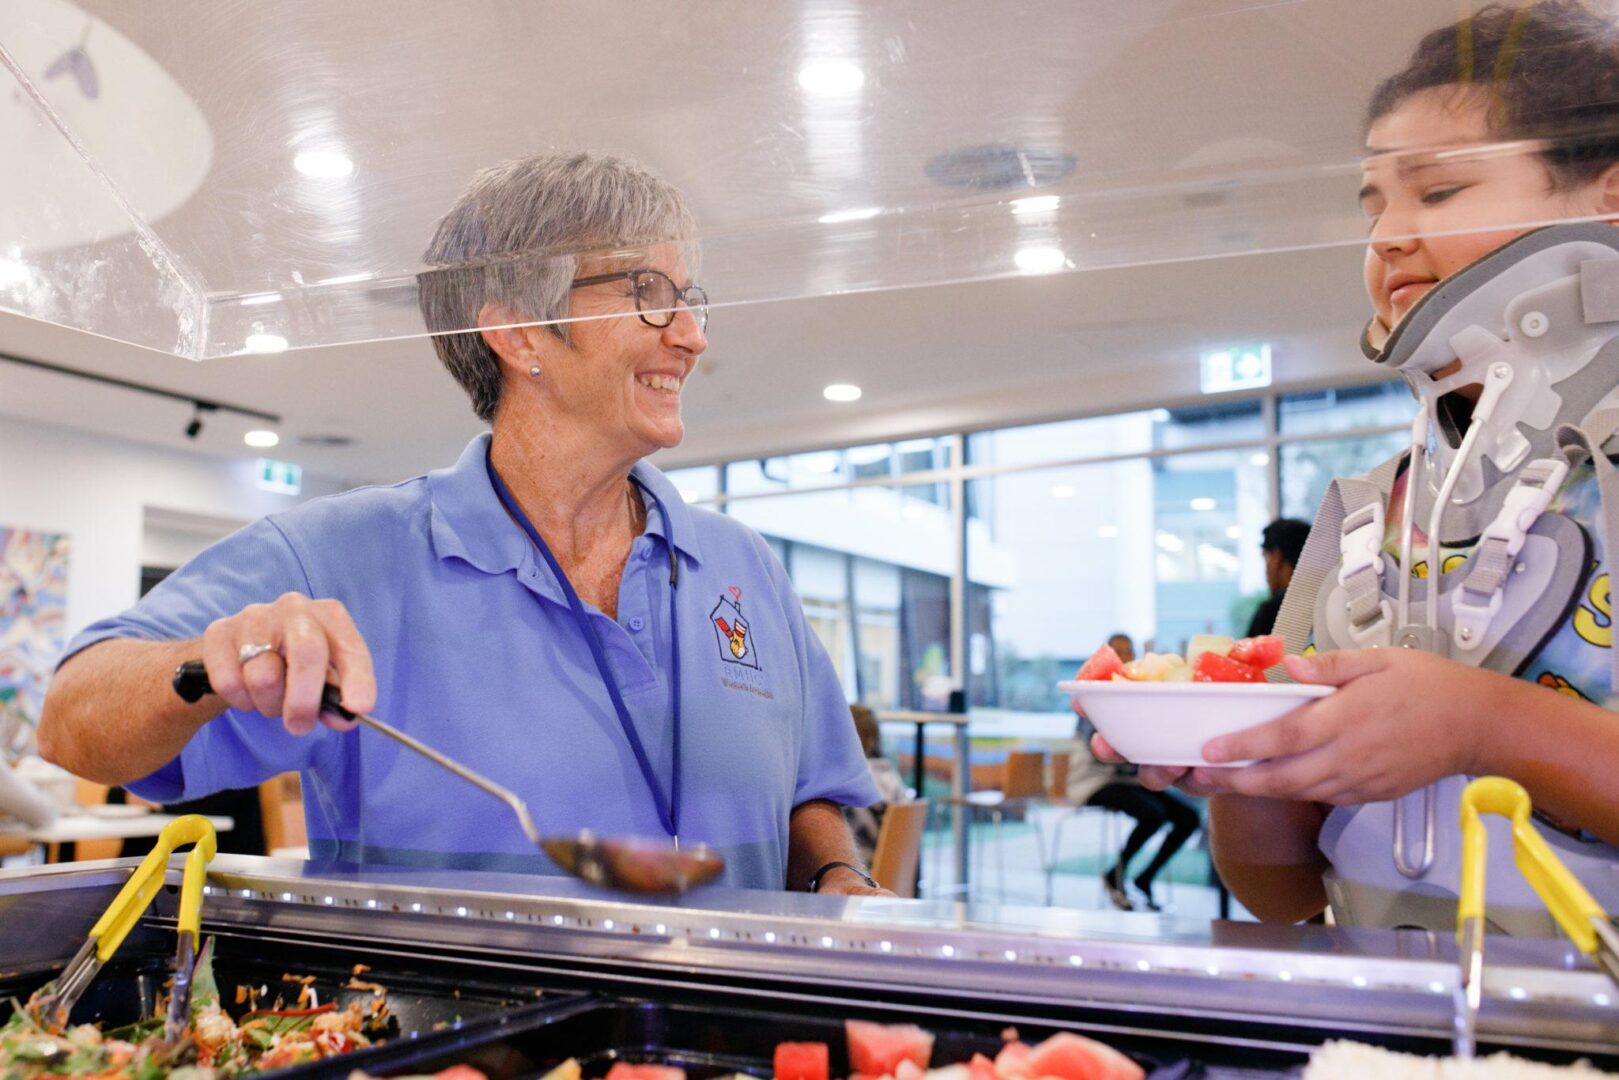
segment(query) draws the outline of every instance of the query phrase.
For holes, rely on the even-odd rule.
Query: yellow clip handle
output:
[[[1608,917],[1592,896],[1567,869],[1530,822],[1531,806],[1529,795],[1521,785],[1502,777],[1482,777],[1471,782],[1461,796],[1460,809],[1463,838],[1462,877],[1458,916],[1459,928],[1470,918],[1484,916],[1485,858],[1486,833],[1478,815],[1491,812],[1511,819],[1514,840],[1516,865],[1570,939],[1585,953],[1595,953],[1598,942],[1591,919]]]
[[[166,825],[159,835],[157,843],[139,865],[90,932],[90,936],[97,939],[97,959],[104,963],[112,956],[149,906],[162,882],[169,857],[175,849],[186,844],[195,844],[185,863],[180,904],[179,931],[193,934],[193,945],[199,945],[201,893],[208,863],[217,851],[216,831],[205,816],[185,815]]]

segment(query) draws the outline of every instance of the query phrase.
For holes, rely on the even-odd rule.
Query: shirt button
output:
[[[639,632],[645,627],[645,620],[640,616],[635,616],[630,619],[629,624],[631,630]]]

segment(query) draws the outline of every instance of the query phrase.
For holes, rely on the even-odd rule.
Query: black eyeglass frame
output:
[[[694,282],[683,289],[677,286],[669,275],[657,269],[643,267],[618,272],[595,275],[574,279],[570,285],[570,290],[629,278],[633,283],[641,275],[656,275],[669,283],[674,302],[667,308],[658,308],[650,312],[642,308],[641,290],[637,287],[634,294],[638,315],[642,322],[653,328],[664,329],[671,325],[678,314],[677,306],[683,304],[692,312],[701,331],[706,331],[708,312],[708,298],[705,290]],[[687,298],[695,292],[701,299],[701,303],[692,303]],[[665,322],[656,322],[652,316],[664,316]]]

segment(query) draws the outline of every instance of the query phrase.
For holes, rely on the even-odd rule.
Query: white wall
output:
[[[305,474],[303,495],[294,497],[261,491],[254,484],[254,457],[222,458],[186,453],[0,416],[0,525],[69,534],[71,545],[68,585],[67,632],[69,636],[96,620],[127,608],[137,600],[148,510],[247,522],[311,498],[344,490],[348,484]]]

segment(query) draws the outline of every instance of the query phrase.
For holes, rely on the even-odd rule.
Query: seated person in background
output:
[[[1267,635],[1272,632],[1301,553],[1310,531],[1309,524],[1299,519],[1279,518],[1266,526],[1262,532],[1261,549],[1265,562],[1266,582],[1271,594],[1260,605],[1252,617],[1245,636],[1252,637]]]
[[[864,863],[869,866],[874,855],[883,815],[890,804],[910,801],[915,795],[905,783],[894,763],[883,754],[879,727],[874,712],[867,706],[856,704],[850,706],[851,714],[872,778],[880,795],[880,801],[868,807],[845,807],[845,817]]]
[[[1169,823],[1170,829],[1149,864],[1133,879],[1143,907],[1151,911],[1161,911],[1152,890],[1157,875],[1199,828],[1202,818],[1193,801],[1171,790],[1152,791],[1145,788],[1119,766],[1096,759],[1090,748],[1090,737],[1094,730],[1086,719],[1079,720],[1070,756],[1066,794],[1075,804],[1097,806],[1123,813],[1137,821],[1114,865],[1102,874],[1108,897],[1117,908],[1128,911],[1137,907],[1125,888],[1127,866],[1153,836]]]
[[[1134,910],[1135,905],[1125,888],[1126,869],[1131,860],[1167,822],[1172,826],[1152,861],[1134,880],[1147,910],[1160,911],[1151,889],[1156,876],[1199,827],[1202,818],[1192,802],[1176,793],[1148,791],[1135,780],[1132,769],[1100,760],[1090,750],[1090,737],[1095,730],[1083,716],[1077,725],[1065,791],[1068,799],[1077,805],[1095,805],[1127,814],[1137,823],[1121,851],[1117,863],[1102,874],[1109,899],[1121,910]],[[1132,638],[1122,632],[1113,634],[1107,642],[1126,664],[1135,658]]]

